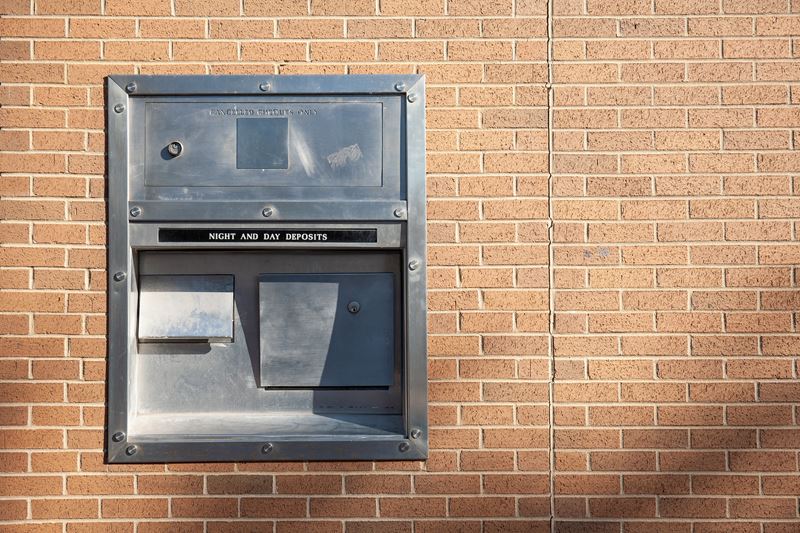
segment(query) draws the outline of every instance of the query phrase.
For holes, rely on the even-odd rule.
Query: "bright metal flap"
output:
[[[139,277],[140,293],[138,332],[139,340],[144,342],[165,341],[201,341],[230,342],[233,338],[233,299],[234,277],[229,275],[147,275]]]

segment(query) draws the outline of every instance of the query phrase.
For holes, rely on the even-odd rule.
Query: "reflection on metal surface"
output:
[[[230,342],[233,338],[233,276],[225,275],[192,276],[187,275],[161,275],[157,276],[142,276],[140,280],[139,341],[189,341]]]
[[[327,160],[332,169],[338,169],[346,165],[351,162],[360,160],[363,155],[358,144],[352,144],[354,145],[347,146],[336,152],[327,156]]]

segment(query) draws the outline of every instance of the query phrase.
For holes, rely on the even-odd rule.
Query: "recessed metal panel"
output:
[[[388,387],[393,383],[394,340],[394,282],[392,273],[347,273],[341,274],[264,274],[259,277],[261,385],[267,387]]]
[[[239,118],[236,122],[236,169],[288,169],[288,118]]]
[[[144,342],[169,341],[187,341],[230,342],[233,337],[233,309],[234,277],[229,275],[151,275],[141,277],[139,281],[140,297],[139,307],[138,338]]]
[[[365,102],[314,101],[304,102],[261,102],[244,100],[240,102],[149,102],[145,104],[145,186],[243,187],[248,186],[340,187],[380,187],[382,183],[383,131],[383,104],[379,101]],[[167,149],[172,142],[180,142],[183,148],[179,156],[172,156]],[[275,143],[282,143],[284,124],[287,141],[286,152]]]

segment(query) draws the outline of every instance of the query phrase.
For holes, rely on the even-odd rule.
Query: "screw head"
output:
[[[268,218],[272,216],[274,212],[272,208],[268,207],[264,207],[266,208],[262,209],[262,216],[266,218]]]
[[[259,84],[259,90],[263,92],[267,92],[271,90],[271,84],[268,82],[263,82]]]
[[[117,432],[112,435],[112,440],[115,442],[119,442],[123,441],[125,437],[125,433],[123,432]]]
[[[410,444],[406,442],[401,442],[398,447],[399,451],[404,453],[408,451],[410,448]]]
[[[414,93],[409,93],[407,97],[408,102],[413,103],[416,101],[417,101],[417,95]]]
[[[125,88],[126,92],[131,93],[135,92],[137,89],[137,85],[135,82],[131,82],[127,84]]]
[[[415,259],[414,259],[410,261],[409,260],[408,266],[409,270],[413,271],[418,269],[419,265],[419,261]]]
[[[121,113],[125,110],[125,106],[123,104],[119,103],[118,103],[113,108],[116,113]]]
[[[128,456],[132,456],[137,453],[138,449],[136,445],[131,445],[126,448],[125,452]]]
[[[113,279],[118,282],[124,281],[126,278],[126,273],[121,271],[118,271],[120,272],[116,272],[113,276]]]
[[[413,429],[410,433],[410,437],[413,439],[418,439],[422,434],[421,430],[417,429]]]
[[[168,153],[172,156],[175,157],[179,156],[182,152],[183,148],[182,144],[178,141],[173,141],[168,144],[167,149]]]
[[[271,443],[267,443],[262,446],[261,450],[262,454],[268,454],[272,452],[274,448],[273,444]]]
[[[403,208],[396,208],[393,213],[396,218],[403,218],[406,214],[406,210]]]
[[[399,92],[403,92],[404,91],[406,87],[405,83],[401,82],[397,82],[394,86],[394,89]]]
[[[356,301],[352,301],[347,304],[347,308],[350,313],[353,314],[357,314],[360,310],[360,303]]]
[[[137,206],[135,206],[130,209],[130,215],[133,217],[138,217],[142,212],[141,208]]]

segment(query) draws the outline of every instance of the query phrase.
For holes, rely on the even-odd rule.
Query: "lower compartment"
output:
[[[400,437],[404,434],[402,385],[403,381],[401,253],[394,251],[208,251],[188,250],[184,251],[142,251],[134,258],[141,287],[164,291],[154,297],[139,298],[136,318],[160,335],[149,334],[138,340],[129,360],[128,440],[254,438]],[[214,303],[214,321],[224,323],[227,301],[218,294],[232,286],[231,333],[207,339],[198,337],[196,324],[192,323],[191,335],[181,331],[182,317],[163,317],[166,308],[180,315],[180,306],[158,303],[173,300],[192,302],[202,308],[207,298]],[[153,326],[169,322],[170,328]],[[211,298],[202,291],[215,291]],[[200,283],[205,275],[210,282]]]

